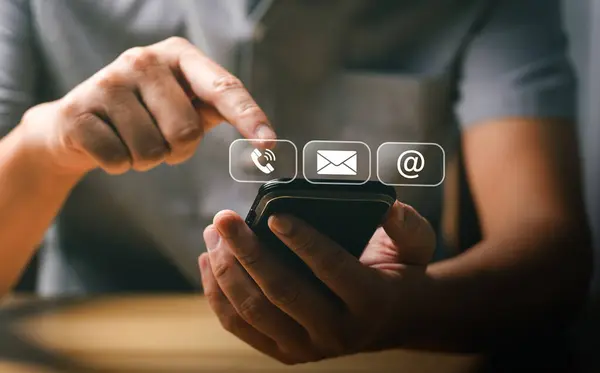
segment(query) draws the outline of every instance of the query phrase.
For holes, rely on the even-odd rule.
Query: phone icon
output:
[[[266,149],[263,155],[258,149],[254,149],[251,154],[251,158],[254,164],[259,170],[265,174],[269,174],[275,170],[270,162],[276,161],[275,155],[270,149]],[[264,166],[259,160],[262,156],[268,161]]]

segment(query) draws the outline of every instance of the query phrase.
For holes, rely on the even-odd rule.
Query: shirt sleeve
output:
[[[31,24],[28,0],[1,0],[0,5],[0,138],[7,134],[10,130],[18,124],[23,114],[35,101],[34,97],[37,71],[34,43]]]
[[[459,87],[459,97],[456,108],[457,117],[463,128],[483,121],[505,117],[555,118],[574,119],[576,115],[576,80],[567,53],[567,40],[562,28],[560,0],[498,0],[486,22],[468,44],[461,59]]]

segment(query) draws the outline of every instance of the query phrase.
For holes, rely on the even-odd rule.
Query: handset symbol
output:
[[[254,149],[251,154],[251,158],[254,164],[259,170],[265,174],[269,174],[275,170],[273,166],[269,163],[276,160],[275,154],[269,149],[266,148],[264,156],[258,149]],[[267,161],[266,165],[262,165],[259,161],[259,157],[264,157]]]

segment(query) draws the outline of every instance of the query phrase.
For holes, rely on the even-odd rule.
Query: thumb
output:
[[[423,217],[412,207],[403,203],[396,201],[388,213],[382,225],[386,233],[394,242],[398,250],[398,261],[404,264],[421,265],[427,265],[432,259],[436,244],[436,234],[429,222]]]

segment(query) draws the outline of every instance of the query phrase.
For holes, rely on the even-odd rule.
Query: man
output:
[[[295,363],[355,352],[398,346],[450,349],[484,348],[518,332],[526,333],[569,318],[584,298],[590,271],[590,252],[580,193],[574,129],[574,79],[567,60],[557,1],[304,1],[64,1],[12,0],[0,4],[0,125],[6,135],[0,144],[0,280],[3,294],[10,290],[56,216],[54,227],[46,237],[41,257],[39,291],[46,294],[193,289],[198,282],[192,264],[201,251],[202,229],[215,217],[203,234],[210,253],[199,258],[204,290],[225,327],[252,346],[284,362]],[[238,136],[257,139],[286,138],[300,145],[312,139],[361,140],[372,147],[385,141],[437,142],[452,156],[460,142],[483,233],[483,241],[456,257],[428,265],[436,239],[431,227],[440,228],[441,188],[403,188],[393,209],[359,261],[306,224],[290,216],[273,216],[270,228],[306,262],[339,299],[327,298],[294,277],[268,255],[241,220],[257,188],[232,181],[227,172],[227,147]]]

